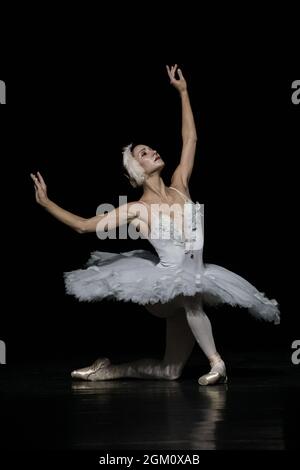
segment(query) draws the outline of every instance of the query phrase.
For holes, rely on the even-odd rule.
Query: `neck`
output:
[[[158,198],[161,200],[165,200],[167,201],[166,187],[162,179],[158,173],[155,173],[148,177],[144,183],[143,190],[144,188],[144,195],[146,198],[153,199]]]

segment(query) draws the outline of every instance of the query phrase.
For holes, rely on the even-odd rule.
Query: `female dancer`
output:
[[[196,342],[198,343],[210,363],[210,371],[198,379],[200,386],[227,382],[225,363],[216,349],[210,321],[203,308],[204,303],[215,304],[223,302],[247,308],[257,318],[278,323],[280,315],[276,300],[269,300],[252,285],[240,276],[220,266],[202,263],[203,241],[203,208],[199,203],[191,201],[188,187],[193,168],[197,137],[186,81],[180,69],[175,65],[167,69],[171,84],[178,90],[181,99],[182,115],[182,151],[180,161],[171,178],[171,186],[167,187],[161,176],[165,163],[157,151],[144,144],[124,147],[123,162],[130,183],[135,187],[143,186],[143,195],[139,200],[124,204],[106,214],[101,214],[89,219],[82,218],[61,208],[48,198],[46,185],[40,173],[31,176],[34,182],[36,201],[57,219],[80,233],[92,232],[103,233],[107,226],[110,231],[129,223],[130,234],[139,234],[148,239],[156,251],[157,255],[147,250],[135,250],[119,253],[95,251],[88,262],[87,268],[65,273],[66,292],[83,301],[110,299],[134,302],[145,306],[149,312],[167,320],[165,356],[160,360],[144,359],[122,364],[112,364],[108,358],[99,358],[90,366],[72,372],[72,378],[92,381],[114,379],[126,377],[173,380],[179,378]]]

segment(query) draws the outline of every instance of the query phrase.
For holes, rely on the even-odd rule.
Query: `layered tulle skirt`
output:
[[[268,299],[264,293],[260,292],[249,282],[237,274],[223,267],[213,264],[204,264],[201,270],[191,270],[178,266],[161,266],[159,257],[147,250],[134,250],[120,253],[101,252],[97,251],[92,254],[86,268],[64,273],[66,292],[81,301],[98,301],[102,299],[125,301],[130,301],[141,305],[161,303],[166,303],[179,295],[190,296],[201,293],[205,303],[212,305],[223,303],[247,308],[251,314],[258,318],[278,324],[280,320],[280,314],[277,301]]]

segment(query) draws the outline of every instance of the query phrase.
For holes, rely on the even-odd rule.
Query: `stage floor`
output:
[[[165,381],[134,379],[122,379],[98,382],[71,381],[69,373],[73,368],[85,366],[94,358],[66,363],[49,362],[42,364],[19,364],[0,366],[0,419],[2,431],[0,448],[15,450],[105,450],[109,449],[148,450],[162,449],[201,450],[287,450],[296,449],[298,443],[300,407],[300,366],[291,364],[289,352],[275,351],[269,352],[242,352],[238,355],[230,353],[226,354],[229,384],[207,387],[198,386],[197,378],[207,371],[203,358],[195,354],[190,359],[181,378],[175,381]]]

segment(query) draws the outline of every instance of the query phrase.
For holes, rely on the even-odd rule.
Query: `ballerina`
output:
[[[166,343],[164,356],[161,360],[148,358],[121,364],[112,364],[108,358],[98,358],[92,365],[72,372],[72,378],[93,381],[131,377],[149,379],[175,380],[179,378],[196,342],[209,361],[210,370],[198,379],[199,385],[213,385],[227,382],[226,366],[216,347],[210,321],[204,310],[204,304],[215,305],[221,303],[244,307],[257,318],[278,324],[281,319],[277,301],[269,299],[241,276],[215,264],[204,264],[202,258],[204,241],[203,230],[203,205],[192,201],[189,192],[189,180],[193,170],[197,139],[197,135],[186,82],[181,70],[176,66],[166,66],[171,85],[179,92],[182,112],[182,148],[180,161],[172,176],[170,187],[166,186],[161,176],[165,163],[159,153],[147,145],[142,144],[126,146],[123,150],[123,164],[131,186],[143,188],[143,196],[138,200],[123,204],[105,214],[99,214],[89,219],[83,218],[63,209],[48,198],[46,185],[41,173],[31,174],[34,184],[36,201],[53,216],[79,233],[97,232],[99,236],[108,227],[111,231],[128,223],[131,233],[138,232],[154,246],[156,254],[146,250],[133,250],[121,253],[102,251],[92,253],[85,269],[78,269],[64,274],[66,292],[83,302],[108,299],[141,304],[152,314],[166,319]]]

